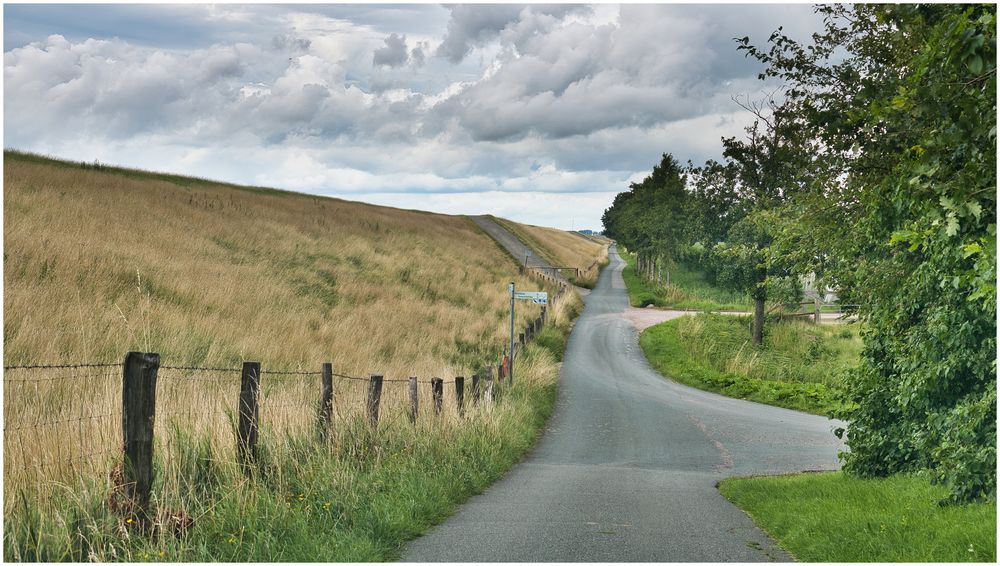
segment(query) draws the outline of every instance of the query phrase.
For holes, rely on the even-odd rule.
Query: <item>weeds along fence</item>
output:
[[[337,373],[332,363],[317,363],[313,370],[277,371],[255,361],[245,361],[238,367],[206,367],[163,364],[158,353],[128,352],[121,363],[92,363],[13,365],[4,367],[4,485],[9,501],[17,501],[16,493],[44,492],[45,486],[72,485],[80,478],[111,479],[111,508],[140,524],[146,518],[155,474],[176,474],[181,449],[192,439],[209,443],[207,451],[215,461],[235,463],[249,476],[260,469],[262,448],[273,456],[282,453],[282,443],[307,437],[322,441],[338,430],[377,430],[381,420],[397,419],[415,426],[434,427],[449,419],[462,419],[491,410],[513,383],[502,360],[489,360],[473,375],[447,378],[389,377],[377,372],[364,376]],[[547,323],[549,308],[521,331],[513,354],[516,359]],[[567,290],[564,285],[556,300]]]

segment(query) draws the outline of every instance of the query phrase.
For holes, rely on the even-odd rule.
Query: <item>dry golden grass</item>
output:
[[[574,284],[592,286],[598,277],[600,267],[607,263],[607,251],[610,241],[604,242],[578,233],[514,222],[504,219],[497,219],[499,223],[516,235],[520,240],[539,253],[545,261],[554,266],[578,268],[580,274],[578,279],[573,272],[563,271],[563,275],[573,275]]]
[[[4,162],[4,365],[121,361],[129,350],[159,352],[162,365],[237,368],[244,359],[262,362],[261,433],[276,438],[312,428],[319,395],[319,375],[268,375],[268,370],[319,371],[321,362],[332,362],[335,372],[355,376],[382,373],[389,379],[469,376],[485,363],[495,363],[506,342],[508,308],[507,281],[536,289],[540,284],[518,274],[518,265],[467,218],[373,206],[359,203],[120,170],[98,170],[5,151]],[[121,446],[121,368],[5,371],[4,379],[4,490],[14,490],[33,481],[68,481],[82,473],[102,475]],[[169,462],[171,429],[211,438],[214,457],[227,460],[233,451],[232,430],[240,373],[160,369],[156,426],[161,455]],[[363,409],[364,383],[339,378],[335,380],[337,420],[351,419]],[[389,419],[405,419],[406,383],[386,382],[382,412]],[[522,303],[517,310],[519,329],[539,314],[537,306]],[[554,319],[563,320],[579,304],[575,295],[559,302]],[[429,384],[420,383],[423,419],[429,418]],[[453,390],[446,390],[447,403],[454,403]],[[552,370],[534,370],[555,379]]]

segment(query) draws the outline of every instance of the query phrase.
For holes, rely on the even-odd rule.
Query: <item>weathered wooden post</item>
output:
[[[138,516],[143,523],[149,518],[148,508],[153,480],[153,439],[155,416],[155,402],[157,375],[160,361],[158,353],[127,352],[123,366],[122,415],[125,491],[134,508],[130,511]]]
[[[433,407],[434,405],[434,412],[436,416],[441,414],[443,402],[443,378],[436,377],[431,379]]]
[[[459,416],[464,416],[465,412],[464,399],[464,377],[459,376],[455,378],[455,385],[456,399],[458,410]]]
[[[478,371],[473,374],[472,379],[472,393],[473,405],[474,407],[479,405],[480,400],[482,392],[479,372]]]
[[[383,375],[377,374],[370,374],[370,378],[368,391],[367,402],[368,415],[369,423],[373,426],[377,425],[379,417],[379,407],[382,389]]]
[[[252,473],[258,458],[257,450],[259,409],[258,404],[260,380],[260,362],[244,362],[242,368],[239,408],[237,450],[240,463],[245,473]]]
[[[410,402],[410,412],[409,416],[411,423],[416,423],[418,415],[418,381],[417,377],[410,377],[408,381]]]
[[[820,316],[821,310],[820,305],[820,301],[817,296],[814,300],[814,324],[820,324]]]
[[[325,440],[329,437],[333,406],[333,398],[334,394],[332,376],[332,363],[323,363],[321,366],[321,399],[319,420],[320,434],[321,438]]]
[[[541,310],[541,319],[543,322],[543,324],[545,324],[547,317],[547,307],[542,305]]]
[[[485,381],[486,381],[485,388],[485,402],[488,404],[492,404],[494,399],[494,391],[493,372],[492,367],[488,366],[486,370]]]

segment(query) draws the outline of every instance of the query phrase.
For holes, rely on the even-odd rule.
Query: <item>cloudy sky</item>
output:
[[[760,45],[778,25],[795,38],[805,38],[821,24],[809,5],[382,5],[9,5],[4,5],[4,146],[80,160],[119,164],[446,213],[491,213],[530,223],[567,228],[600,228],[600,216],[618,192],[646,175],[664,151],[697,162],[720,155],[720,136],[739,134],[748,117],[730,98],[768,90],[756,77],[760,67],[736,51],[732,38],[747,36]]]

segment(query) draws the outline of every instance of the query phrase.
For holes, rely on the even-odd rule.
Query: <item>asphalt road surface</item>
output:
[[[714,485],[723,477],[838,468],[839,441],[830,431],[841,423],[821,417],[703,392],[665,379],[649,367],[638,346],[636,330],[622,315],[629,306],[621,273],[624,263],[612,247],[610,259],[569,340],[562,372],[556,409],[538,445],[528,457],[484,493],[469,500],[452,517],[406,547],[404,561],[699,561],[703,562],[791,560],[745,514],[722,497]]]

